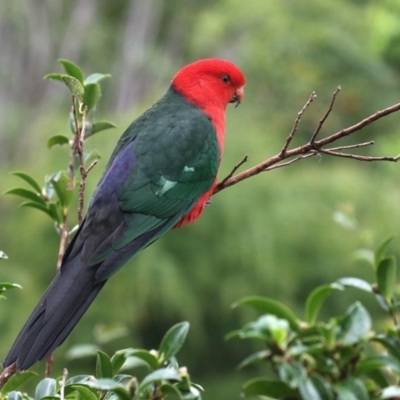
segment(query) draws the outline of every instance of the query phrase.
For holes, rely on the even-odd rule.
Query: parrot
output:
[[[244,95],[245,77],[239,68],[230,61],[216,58],[200,59],[182,67],[173,78],[165,94],[127,128],[119,140],[92,196],[85,218],[65,251],[60,268],[20,332],[3,362],[5,368],[15,363],[16,370],[23,371],[52,354],[55,349],[63,343],[110,277],[130,259],[158,239],[168,231],[194,222],[202,213],[210,198],[217,183],[217,175],[224,149],[225,123],[225,112],[229,103],[240,104]]]

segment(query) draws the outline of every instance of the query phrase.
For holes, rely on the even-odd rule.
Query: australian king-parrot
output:
[[[137,253],[151,244],[172,228],[194,222],[199,216],[213,192],[224,146],[225,120],[225,110],[229,102],[239,104],[243,96],[245,79],[241,71],[231,62],[219,59],[203,59],[185,66],[177,72],[165,94],[157,102],[130,125],[120,139],[97,186],[90,203],[86,217],[65,252],[60,269],[23,327],[3,363],[4,368],[16,363],[17,370],[25,370],[38,361],[47,357],[64,341],[110,277]]]

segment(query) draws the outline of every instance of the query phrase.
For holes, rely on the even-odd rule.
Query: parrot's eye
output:
[[[224,83],[229,83],[231,79],[230,78],[228,75],[223,75],[221,79]]]

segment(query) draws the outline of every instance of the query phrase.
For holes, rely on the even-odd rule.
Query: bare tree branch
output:
[[[301,119],[304,114],[306,110],[316,98],[317,97],[315,92],[313,91],[310,96],[308,100],[303,107],[298,113],[291,131],[288,136],[281,151],[282,156],[284,156],[296,132]]]
[[[288,147],[296,132],[299,124],[304,113],[316,96],[314,91],[298,114],[295,120],[294,125],[286,140],[282,149],[279,153],[260,163],[236,175],[228,176],[218,183],[214,190],[213,195],[225,189],[262,172],[270,171],[273,169],[284,167],[292,164],[300,160],[314,156],[318,154],[326,154],[331,156],[348,158],[360,161],[379,161],[396,162],[400,160],[400,154],[396,156],[392,156],[370,157],[359,155],[344,153],[340,151],[345,150],[373,145],[373,141],[359,143],[352,145],[342,146],[325,149],[324,146],[335,142],[360,130],[384,117],[385,117],[400,110],[400,103],[398,103],[374,113],[355,124],[319,140],[315,140],[327,118],[332,110],[337,96],[340,90],[339,86],[334,92],[331,102],[327,111],[324,116],[320,121],[309,142],[288,151]],[[292,159],[290,160],[282,163],[283,160]]]

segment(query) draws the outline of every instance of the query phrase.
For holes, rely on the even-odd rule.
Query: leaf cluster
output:
[[[20,387],[37,374],[30,371],[25,371],[12,377],[0,390],[0,399],[17,400],[97,400],[101,399],[118,400],[160,400],[166,398],[182,400],[201,400],[202,388],[191,381],[189,373],[185,367],[179,367],[176,356],[184,343],[189,329],[189,322],[182,322],[173,326],[164,336],[158,349],[150,351],[130,348],[117,351],[112,357],[101,351],[97,352],[96,368],[94,375],[81,375],[67,378],[67,372],[60,379],[44,378],[38,383],[33,397],[22,391]],[[148,372],[140,381],[136,376],[125,373],[127,369],[137,368],[144,365],[147,367]]]
[[[272,372],[268,378],[256,378],[244,383],[243,391],[246,396],[262,395],[278,399],[338,399],[342,400],[359,399],[388,399],[400,395],[400,331],[398,323],[398,302],[395,291],[396,275],[396,260],[384,254],[393,237],[386,239],[374,252],[365,253],[374,268],[377,283],[372,284],[356,277],[346,277],[329,284],[319,286],[310,293],[305,304],[304,320],[299,319],[286,305],[269,298],[259,297],[247,297],[235,303],[234,307],[249,306],[263,313],[256,321],[248,323],[239,330],[230,333],[228,337],[261,341],[265,348],[249,356],[240,363],[240,368],[255,364],[263,363],[268,365]],[[343,291],[347,286],[372,294],[387,315],[388,321],[384,330],[376,332],[370,315],[366,308],[358,301],[350,305],[342,315],[334,316],[325,321],[319,321],[319,312],[324,302],[331,293]]]

